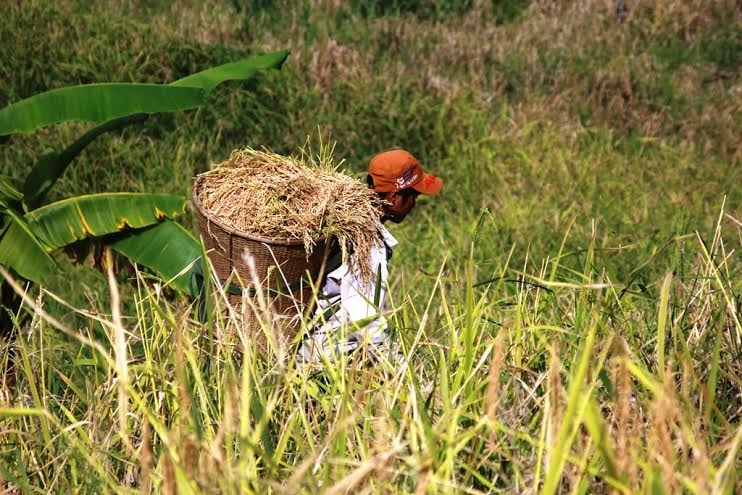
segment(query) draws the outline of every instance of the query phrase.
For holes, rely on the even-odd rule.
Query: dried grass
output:
[[[303,240],[307,255],[311,254],[316,243],[322,238],[333,236],[338,240],[346,262],[350,253],[355,253],[358,260],[369,260],[371,250],[381,242],[380,229],[381,201],[375,193],[360,182],[338,170],[339,164],[333,162],[332,147],[322,148],[316,157],[308,153],[290,157],[249,148],[233,151],[230,157],[212,170],[198,176],[201,180],[197,195],[204,212],[237,231],[265,237]],[[372,280],[374,273],[367,263],[358,263],[356,268],[364,283]]]

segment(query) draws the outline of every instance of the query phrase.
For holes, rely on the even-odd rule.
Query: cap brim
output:
[[[415,184],[411,186],[414,190],[426,195],[436,195],[441,189],[443,185],[443,180],[437,177],[427,173],[423,173],[421,180]]]

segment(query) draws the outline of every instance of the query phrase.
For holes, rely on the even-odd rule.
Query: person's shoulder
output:
[[[387,248],[392,249],[398,244],[398,240],[393,236],[383,224],[379,224],[379,232],[381,237],[384,244]]]

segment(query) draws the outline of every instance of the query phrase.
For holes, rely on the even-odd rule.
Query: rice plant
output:
[[[403,364],[365,358],[362,350],[313,369],[297,365],[292,348],[303,337],[303,329],[289,346],[268,337],[260,350],[254,343],[271,325],[250,331],[240,324],[240,308],[230,308],[223,292],[210,296],[211,322],[201,324],[190,305],[165,299],[160,288],[137,274],[131,304],[121,300],[112,267],[108,269],[110,301],[85,308],[68,307],[86,323],[72,329],[45,311],[47,303],[67,305],[62,298],[43,289],[29,294],[3,270],[2,275],[23,297],[34,320],[18,331],[17,345],[2,348],[6,361],[13,352],[17,370],[5,378],[0,424],[3,441],[1,473],[7,487],[27,492],[300,493],[733,493],[740,489],[740,358],[742,330],[734,280],[741,267],[720,233],[733,217],[721,215],[714,239],[683,238],[687,263],[646,288],[611,280],[601,268],[596,239],[588,239],[581,271],[566,266],[564,251],[541,263],[520,267],[505,264],[483,274],[471,260],[479,247],[472,237],[470,262],[458,267],[442,262],[426,302],[415,302],[398,290],[390,317],[407,361]]]

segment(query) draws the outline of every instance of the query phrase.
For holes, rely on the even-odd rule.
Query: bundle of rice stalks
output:
[[[320,238],[334,236],[342,249],[344,262],[352,252],[360,262],[356,268],[364,283],[372,280],[374,273],[364,260],[369,259],[371,249],[381,243],[379,223],[381,202],[376,194],[362,183],[339,171],[332,158],[332,148],[327,148],[317,156],[306,155],[291,157],[247,148],[233,151],[230,157],[212,170],[202,174],[197,196],[203,210],[224,224],[248,235],[286,239],[302,239],[308,256],[312,252],[315,244]]]

